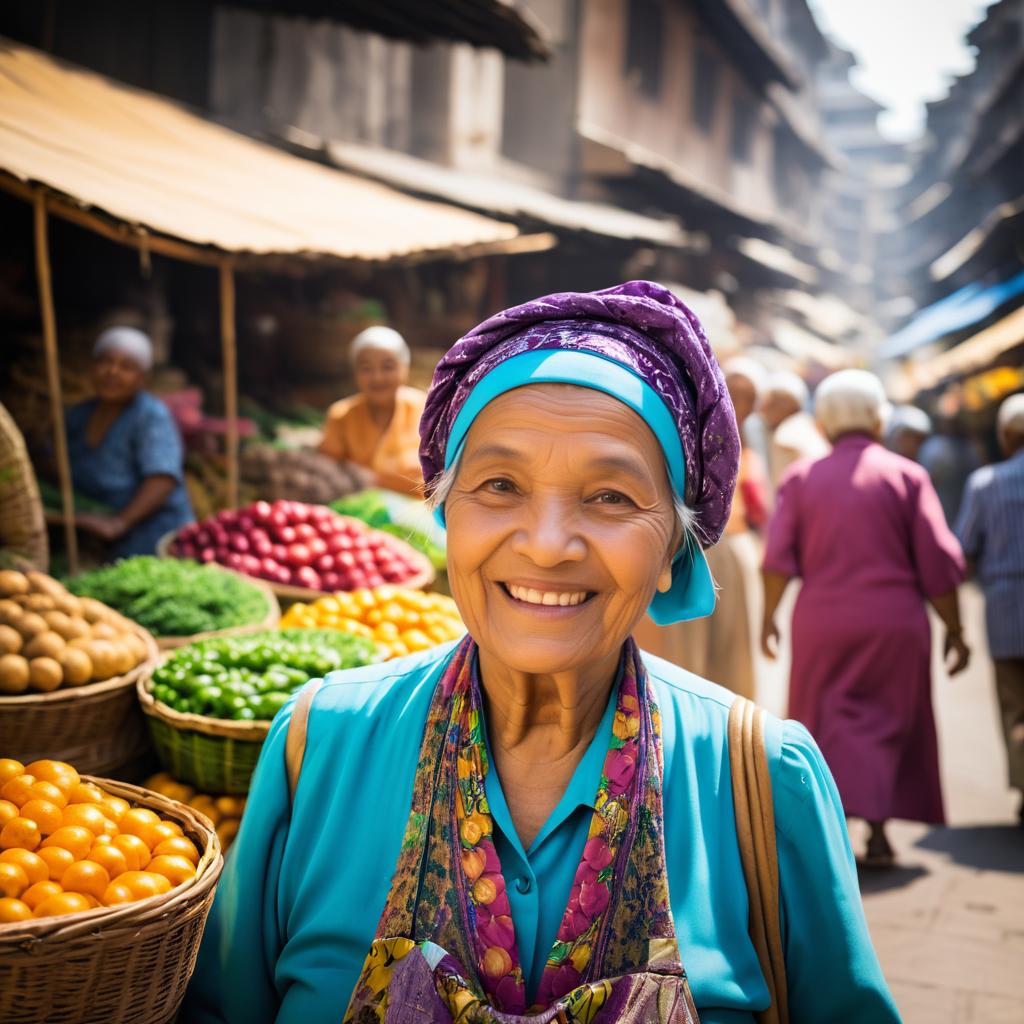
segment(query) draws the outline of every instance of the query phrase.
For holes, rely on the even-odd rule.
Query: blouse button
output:
[[[531,879],[527,876],[522,876],[517,879],[515,884],[518,892],[524,895],[530,892],[532,888],[532,884]]]

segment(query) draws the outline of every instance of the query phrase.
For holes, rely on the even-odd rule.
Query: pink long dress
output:
[[[794,464],[783,478],[766,540],[765,569],[803,580],[792,621],[792,663],[789,714],[805,724],[819,744],[834,775],[846,814],[870,820],[898,818],[941,824],[944,818],[930,680],[931,641],[925,599],[949,592],[964,580],[965,562],[959,544],[947,525],[937,496],[924,469],[861,434],[842,436],[828,457]]]

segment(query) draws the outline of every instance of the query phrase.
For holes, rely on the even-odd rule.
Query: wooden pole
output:
[[[231,260],[223,260],[219,265],[220,285],[220,318],[225,416],[227,421],[226,447],[227,463],[227,496],[229,508],[237,508],[239,504],[239,451],[237,361],[234,267]]]
[[[79,566],[72,477],[67,444],[57,342],[56,323],[52,291],[51,269],[48,244],[48,221],[44,194],[38,192],[34,197],[34,229],[37,279],[42,321],[52,422],[62,502],[69,572],[76,575]]]

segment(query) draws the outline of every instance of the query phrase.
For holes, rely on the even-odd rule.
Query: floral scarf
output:
[[[646,672],[632,640],[624,648],[611,743],[606,755],[589,832],[557,936],[548,957],[533,1005],[529,1005],[505,883],[493,837],[494,828],[484,786],[489,771],[474,642],[468,636],[454,653],[436,689],[427,720],[407,827],[388,900],[344,1019],[347,1024],[411,1024],[415,1021],[508,1024],[521,1020],[583,1024],[614,1021],[689,1024],[698,1020],[678,951],[669,903],[662,826],[660,716],[647,688]]]

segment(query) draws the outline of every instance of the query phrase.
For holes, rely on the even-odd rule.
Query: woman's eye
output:
[[[630,499],[619,492],[611,491],[606,491],[597,494],[593,500],[598,504],[607,505],[625,505],[630,503]]]
[[[487,490],[496,493],[512,493],[514,490],[514,485],[510,480],[503,478],[495,478],[485,482],[484,487]]]

